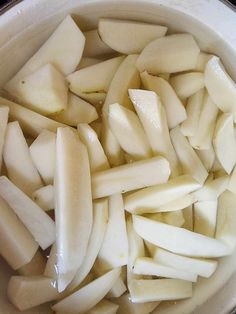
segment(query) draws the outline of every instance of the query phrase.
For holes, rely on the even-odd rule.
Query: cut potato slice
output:
[[[109,55],[114,53],[114,50],[109,47],[106,43],[102,41],[100,37],[97,29],[95,29],[88,31],[84,32],[85,40],[85,45],[84,49],[83,54],[85,57],[97,57],[105,55]]]
[[[149,280],[133,280],[130,289],[131,301],[135,303],[139,303],[156,301],[160,301],[175,300],[187,298],[192,296],[192,283],[188,281],[175,279],[153,279]]]
[[[148,143],[147,137],[139,120],[137,115],[132,111],[116,103],[109,106],[109,112],[108,116],[109,124],[113,134],[114,134],[123,150],[129,154],[135,160],[146,159],[152,156],[151,148]]]
[[[43,186],[43,187],[37,190],[32,194],[32,198],[36,204],[44,210],[47,211],[54,209],[55,205],[54,204],[54,187],[51,185],[46,185],[48,186]]]
[[[140,53],[146,46],[148,44],[155,39],[165,36],[167,31],[167,27],[158,25],[144,23],[132,21],[113,19],[105,18],[99,18],[98,31],[101,38],[107,45],[116,51],[125,54],[131,54]]]
[[[60,301],[52,307],[53,310],[60,313],[75,314],[80,314],[88,312],[91,309],[99,302],[102,300],[115,283],[119,277],[120,273],[120,267],[112,270],[101,276],[82,288]]]
[[[92,65],[97,64],[101,62],[102,62],[102,60],[97,58],[89,57],[82,57],[79,64],[78,65],[76,69],[76,70],[80,70],[84,68],[88,67]]]
[[[200,184],[198,183],[188,175],[184,175],[175,178],[165,183],[152,186],[143,189],[129,194],[125,196],[125,209],[132,213],[140,213],[138,214],[158,212],[159,207],[163,205],[167,204],[171,201],[177,200],[181,197],[184,196],[200,187]]]
[[[44,129],[54,132],[56,131],[58,127],[66,127],[63,124],[55,121],[28,109],[11,101],[8,100],[1,97],[0,98],[0,104],[2,109],[2,106],[6,106],[10,108],[9,116],[11,121],[18,121],[23,131],[27,134],[33,137],[35,137],[39,135]]]
[[[185,99],[191,96],[197,92],[204,87],[204,77],[203,73],[199,72],[188,72],[190,73],[186,73],[173,76],[170,80],[170,83],[176,92],[179,97],[184,100]]]
[[[159,206],[157,211],[160,212],[169,212],[176,211],[184,209],[184,208],[189,206],[194,203],[194,197],[190,194],[188,194],[181,197],[167,203],[163,205]]]
[[[72,280],[83,261],[85,256],[92,227],[92,200],[90,174],[88,155],[86,147],[81,142],[77,133],[69,128],[59,128],[57,132],[56,147],[56,160],[55,183],[55,207],[57,238],[57,257],[58,279],[58,292],[63,291]]]
[[[218,119],[216,125],[213,138],[213,143],[215,152],[218,159],[220,163],[224,169],[228,174],[230,174],[235,165],[236,161],[236,144],[234,132],[233,116],[230,114],[222,114]]]
[[[86,313],[89,314],[116,314],[119,306],[118,305],[111,302],[105,299],[101,300],[96,306]]]
[[[48,115],[60,112],[67,107],[68,93],[68,88],[67,83],[63,75],[51,64],[46,64],[31,74],[27,76],[22,78],[16,86],[16,90],[15,95],[25,106],[32,110],[45,115]]]
[[[178,157],[182,166],[183,172],[184,174],[188,174],[190,175],[197,181],[201,184],[203,184],[206,179],[208,175],[208,173],[203,165],[201,161],[191,146],[188,141],[182,134],[179,127],[175,127],[177,128],[171,130],[170,134],[171,138],[173,144]]]
[[[95,131],[99,140],[100,140],[101,136],[102,122],[99,122],[95,121],[91,123],[90,122],[90,127]]]
[[[197,275],[208,278],[215,272],[217,265],[217,261],[204,259],[200,259],[192,258],[175,254],[160,248],[156,248],[154,255],[154,260],[159,263],[165,265],[188,272],[197,274]]]
[[[236,109],[235,105],[236,91],[236,84],[227,73],[219,58],[215,56],[208,61],[206,66],[205,73],[205,84],[209,94],[212,99],[217,106],[224,112],[230,112],[233,116],[234,122],[236,122]]]
[[[2,164],[3,148],[5,139],[5,135],[8,121],[9,112],[9,108],[5,106],[1,106],[0,109],[0,174],[1,172]]]
[[[205,70],[205,68],[208,62],[214,55],[206,53],[201,51],[198,56],[196,67],[193,69],[196,71],[204,72]]]
[[[104,104],[105,100],[107,94],[104,92],[100,92],[84,93],[81,92],[77,93],[79,97],[80,97],[86,101],[93,105],[97,108],[99,107],[100,108]]]
[[[146,133],[153,152],[156,155],[162,155],[167,158],[170,164],[172,177],[176,176],[180,173],[179,164],[176,154],[171,142],[167,122],[165,111],[158,97],[155,92],[142,90],[138,90],[130,89],[129,94],[138,115]]]
[[[218,240],[195,233],[182,228],[177,227],[156,221],[143,217],[134,215],[133,218],[134,228],[139,235],[144,239],[154,244],[172,252],[183,255],[195,257],[219,257],[229,255],[231,251],[222,241]]]
[[[192,282],[196,282],[197,280],[197,275],[191,272],[184,270],[175,269],[175,268],[169,266],[163,265],[155,261],[151,258],[147,257],[140,257],[136,259],[133,269],[134,274],[144,275],[148,275],[161,277],[177,279],[180,279]],[[132,281],[131,283],[131,288],[132,286]]]
[[[68,103],[66,109],[58,114],[50,116],[57,121],[64,123],[71,126],[77,126],[78,123],[90,123],[95,120],[98,119],[98,114],[95,107],[91,105],[91,104],[76,96],[69,92],[68,97]]]
[[[21,311],[23,311],[39,305],[56,299],[58,296],[58,294],[55,283],[51,278],[47,278],[42,276],[12,276],[9,282],[7,292],[9,300]]]
[[[100,265],[100,270],[104,271],[121,266],[127,265],[128,261],[128,241],[126,227],[124,208],[124,205],[122,197],[120,194],[116,194],[109,197],[109,216],[108,220],[107,229],[98,256],[98,265]]]
[[[36,276],[43,275],[45,268],[46,263],[45,256],[40,252],[42,251],[38,250],[33,257],[30,262],[26,264],[17,270],[18,274],[24,276]]]
[[[233,193],[236,194],[236,167],[234,167],[234,169],[230,177],[229,182],[227,189]]]
[[[156,156],[150,159],[138,161],[118,167],[99,172],[93,174],[92,179],[92,183],[93,199],[107,196],[119,193],[122,193],[153,185],[162,183],[167,182],[170,174],[170,170],[168,161],[165,158]]]
[[[8,176],[13,183],[29,196],[31,196],[34,190],[35,190],[43,186],[42,181],[38,172],[32,160],[28,146],[22,131],[17,121],[8,124],[6,129],[5,140],[3,151],[3,156],[5,165],[7,169]]]
[[[126,292],[127,290],[126,286],[120,276],[114,285],[108,293],[106,297],[109,298],[118,298]]]
[[[182,227],[182,226],[184,223],[185,222],[182,210],[175,210],[177,211],[167,212],[162,214],[163,222],[177,227]]]
[[[25,77],[31,74],[47,63],[52,63],[59,71],[65,75],[67,75],[75,70],[76,67],[80,61],[84,47],[85,40],[84,36],[78,27],[70,16],[67,16],[57,28],[54,32],[49,38],[41,47],[25,64],[15,76],[6,84],[5,89],[9,92],[14,95],[17,91],[17,87],[19,82]]]
[[[101,91],[107,92],[110,84],[117,70],[124,58],[123,56],[110,59],[74,72],[67,77],[67,81],[69,82],[69,88],[73,93],[77,94],[77,90],[80,92],[87,93]]]
[[[1,215],[0,224],[0,254],[14,270],[18,269],[27,264],[31,261],[37,250],[38,245],[35,241],[32,236],[23,224],[4,200],[0,197],[0,217]]]
[[[208,171],[212,170],[215,160],[215,152],[213,148],[213,145],[211,144],[209,149],[203,150],[198,150],[196,149],[195,151],[198,156],[202,162],[202,163],[206,169]]]
[[[187,114],[187,118],[181,125],[181,131],[184,136],[195,136],[197,132],[202,106],[204,93],[204,89],[201,89],[193,95],[189,97],[186,107]]]
[[[51,247],[50,253],[48,258],[44,272],[44,276],[55,279],[56,281],[58,273],[57,272],[57,254],[56,243],[54,243]]]
[[[194,205],[194,232],[210,237],[214,238],[215,234],[217,215],[217,207],[218,203],[216,199],[212,201],[206,201],[196,202]]]
[[[46,184],[52,184],[54,180],[55,165],[56,143],[56,134],[47,130],[43,130],[31,145],[29,150],[30,150],[31,157],[38,171]],[[33,189],[36,190],[36,188]]]
[[[52,244],[55,240],[55,226],[53,220],[35,203],[6,177],[2,176],[0,178],[0,194],[14,211],[19,218],[30,232],[41,247],[44,250]]]
[[[105,236],[109,221],[108,220],[108,199],[102,199],[100,200],[94,201],[93,206],[93,225],[90,237],[86,254],[82,264],[79,268],[74,278],[71,283],[68,287],[68,290],[72,290],[80,285],[86,277],[90,271],[93,265],[101,247]]]
[[[156,39],[151,42],[144,48],[139,57],[137,61],[137,67],[139,70],[141,72],[145,70],[152,74],[167,73],[172,73],[190,70],[195,68],[197,63],[198,57],[200,50],[194,39],[192,35],[188,34],[175,34]]]
[[[170,84],[164,79],[160,77],[154,76],[149,74],[145,71],[140,74],[143,85],[145,89],[155,92],[159,97],[165,108],[168,125],[169,129],[171,129],[175,127],[186,119],[186,111],[183,105]]]
[[[184,223],[182,226],[184,228],[190,231],[193,231],[193,206],[191,205],[183,209]]]

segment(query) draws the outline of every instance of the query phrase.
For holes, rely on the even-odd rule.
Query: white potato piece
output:
[[[170,84],[166,80],[161,77],[159,77],[148,74],[148,72],[144,71],[140,75],[144,88],[151,91],[155,92],[159,96],[161,101],[165,108],[167,121],[169,129],[171,129],[175,127],[186,119],[186,111],[182,103],[176,94],[174,90]]]
[[[92,65],[97,64],[100,62],[102,62],[102,60],[97,58],[89,57],[82,57],[79,64],[78,65],[76,69],[76,70],[80,70],[87,67]]]
[[[215,234],[216,225],[217,217],[217,207],[218,203],[216,199],[212,201],[206,201],[196,202],[194,205],[194,232],[210,237],[214,238]]]
[[[162,213],[163,221],[163,222],[168,224],[171,225],[178,227],[182,227],[182,226],[184,223],[185,222],[184,217],[182,210],[177,210],[170,212]]]
[[[93,202],[93,224],[91,233],[88,245],[86,254],[82,264],[77,271],[76,275],[67,289],[72,290],[80,285],[89,273],[93,265],[101,247],[105,236],[109,221],[108,218],[108,199],[100,199],[102,200],[97,200]]]
[[[44,210],[47,211],[54,209],[55,205],[54,204],[54,189],[53,185],[46,185],[48,186],[44,186],[33,192],[32,197],[33,201],[40,207]]]
[[[192,283],[188,281],[176,279],[152,279],[148,280],[133,280],[130,289],[131,301],[135,303],[139,303],[157,301],[177,300],[180,299],[188,298],[192,296]]]
[[[34,72],[27,76],[21,79],[16,86],[16,90],[15,94],[16,98],[20,100],[23,104],[25,106],[32,110],[45,115],[48,115],[56,113],[66,109],[67,105],[68,95],[68,88],[67,83],[63,75],[51,64],[46,64]]]
[[[92,179],[92,189],[93,199],[107,196],[119,193],[122,193],[153,185],[162,183],[167,182],[170,174],[170,170],[168,161],[165,158],[156,156],[152,158],[145,160],[138,161],[128,164],[106,170],[98,172],[93,174]]]
[[[56,299],[58,296],[58,294],[55,283],[51,278],[47,278],[42,276],[12,276],[9,282],[7,290],[7,294],[10,301],[21,311],[23,311],[39,305]]]
[[[134,303],[132,302],[129,294],[127,293],[118,298],[112,301],[119,305],[119,307],[117,313],[118,314],[148,314],[150,313],[158,306],[159,302],[152,302],[138,303]]]
[[[0,176],[0,195],[8,204],[13,210],[16,214],[33,236],[43,250],[50,246],[55,240],[56,235],[55,232],[55,225],[53,220],[35,203],[5,176]]]
[[[119,306],[116,304],[112,303],[112,302],[105,299],[101,300],[96,306],[86,313],[89,314],[116,314]]]
[[[190,175],[197,181],[201,184],[203,184],[206,179],[208,175],[208,173],[201,161],[193,149],[188,141],[182,134],[180,130],[180,127],[175,127],[177,128],[172,129],[170,133],[171,139],[175,149],[177,155],[182,166],[183,172],[184,174],[188,174]]]
[[[200,184],[189,175],[183,175],[170,180],[168,182],[151,186],[129,194],[125,196],[124,200],[125,202],[125,209],[132,213],[137,213],[141,214],[146,213],[153,213],[158,212],[159,207],[186,195],[200,187]]]
[[[114,285],[108,293],[106,297],[109,298],[118,298],[126,292],[127,290],[126,286],[120,276]]]
[[[209,149],[203,150],[199,150],[195,149],[195,151],[198,156],[202,162],[207,171],[210,171],[213,167],[215,161],[216,155],[215,157],[215,152],[213,148],[213,145],[211,144]]]
[[[56,158],[55,153],[56,155],[56,134],[53,132],[47,130],[43,130],[31,145],[29,149],[31,157],[38,171],[46,184],[53,184],[54,178],[55,166]],[[34,188],[35,192],[36,188]]]
[[[85,45],[84,49],[83,54],[85,57],[99,57],[105,55],[109,55],[114,53],[114,50],[109,47],[106,43],[102,41],[100,37],[97,29],[92,29],[94,30],[91,30],[84,32],[85,40]]]
[[[135,160],[146,159],[152,156],[151,148],[148,143],[146,135],[137,115],[132,111],[116,103],[109,106],[109,110],[108,117],[109,125],[112,132],[117,139],[119,143],[123,150],[127,153]]]
[[[136,259],[133,269],[134,274],[144,275],[148,275],[161,277],[177,279],[180,279],[192,282],[196,282],[197,280],[197,275],[191,272],[189,272],[185,270],[184,271],[171,267],[164,265],[161,264],[148,257],[140,257]],[[131,288],[132,286],[132,281],[131,283]]]
[[[170,83],[176,92],[179,97],[184,100],[185,99],[191,96],[197,92],[204,87],[204,77],[203,73],[199,72],[188,72],[190,73],[179,74],[174,76],[170,78]]]
[[[161,264],[165,265],[188,272],[197,274],[197,275],[208,278],[215,272],[217,265],[217,261],[204,259],[198,259],[179,255],[172,253],[161,248],[156,248],[155,252],[153,256],[155,261]]]
[[[184,228],[190,231],[193,231],[193,206],[191,205],[183,209],[184,223],[182,226]]]
[[[210,181],[207,180],[203,187],[198,190],[193,192],[192,195],[194,197],[195,201],[214,201],[227,189],[229,181],[229,176],[225,175],[223,176],[222,176]]]
[[[91,173],[104,170],[111,168],[110,167],[108,160],[105,154],[101,144],[96,133],[88,124],[83,123],[79,124],[78,123],[78,128],[79,136],[81,140],[87,148],[90,163],[90,167]]]
[[[55,279],[56,281],[58,273],[57,272],[57,254],[56,243],[54,243],[51,247],[50,253],[46,264],[44,272],[44,276]]]
[[[217,117],[219,111],[217,107],[212,101],[207,92],[206,91],[203,100],[202,109],[201,111],[195,136],[189,138],[189,140],[192,146],[193,147],[197,149],[202,150],[210,149],[212,145],[212,139],[215,127],[215,125]]]
[[[227,189],[233,193],[236,194],[236,167],[234,167],[234,169],[230,177]]]
[[[156,39],[151,42],[144,48],[139,57],[137,61],[137,67],[139,70],[141,72],[145,70],[152,74],[167,73],[172,73],[190,70],[195,68],[200,50],[194,39],[192,35],[182,33],[184,34],[177,34],[171,35]]]
[[[218,205],[217,223],[216,230],[216,239],[218,239],[222,241],[230,248],[231,252],[233,252],[235,248],[236,244],[236,195],[233,193],[229,191],[225,191],[219,198]]]
[[[184,208],[189,206],[194,203],[194,198],[191,194],[187,194],[183,196],[181,196],[181,197],[169,202],[164,204],[165,205],[158,206],[157,212],[169,212],[176,211],[184,209]]]
[[[86,101],[85,101],[81,98],[76,96],[69,92],[68,97],[68,103],[66,109],[55,115],[52,115],[51,118],[59,122],[61,122],[71,126],[77,126],[78,123],[90,123],[95,120],[98,119],[98,114],[96,110],[96,108]]]
[[[17,86],[20,80],[34,72],[44,65],[48,63],[52,63],[62,74],[67,75],[75,70],[76,67],[80,61],[84,47],[85,40],[84,36],[78,27],[70,16],[67,16],[57,28],[54,32],[49,38],[33,56],[29,59],[15,76],[6,84],[5,89],[9,92],[14,95],[17,91]]]
[[[35,241],[32,236],[10,207],[8,205],[1,197],[0,199],[0,217],[1,215],[0,224],[0,254],[14,270],[18,269],[27,264],[31,261],[38,248],[38,245]]]
[[[213,144],[216,155],[220,163],[224,169],[228,174],[230,174],[234,167],[236,162],[236,144],[234,132],[233,115],[232,117],[232,114],[223,113],[218,119],[215,128],[213,139]]]
[[[81,265],[85,257],[91,231],[93,218],[91,184],[89,163],[87,150],[85,146],[80,140],[78,134],[69,127],[67,128],[59,128],[57,132],[56,147],[55,189],[55,212],[57,236],[56,242],[57,248],[58,290],[60,292],[64,290],[74,277],[78,269]]]
[[[236,84],[232,79],[227,73],[223,65],[218,57],[214,56],[208,62],[205,69],[205,84],[209,94],[213,101],[219,108],[221,111],[231,113],[233,116],[234,122],[236,122],[236,110],[235,103],[234,99],[236,98]]]
[[[195,257],[219,257],[229,255],[231,251],[222,241],[218,240],[195,233],[182,228],[177,227],[156,221],[143,217],[134,215],[133,218],[134,228],[139,235],[144,239],[154,244],[172,252],[178,254]]]
[[[150,24],[139,22],[126,20],[122,20],[106,18],[99,18],[98,31],[101,38],[107,45],[116,51],[125,54],[131,54],[140,53],[146,46],[149,43],[155,39],[165,36],[167,31],[167,27],[158,25]]]
[[[108,95],[104,92],[100,92],[84,93],[80,92],[78,93],[77,93],[79,97],[83,99],[96,107],[102,107],[102,106],[105,101],[106,95]]]
[[[199,120],[202,107],[204,93],[204,89],[200,89],[200,90],[188,98],[186,108],[187,115],[187,119],[181,124],[181,131],[184,136],[195,136],[198,129]]]
[[[69,88],[73,93],[77,94],[77,90],[80,92],[87,93],[101,91],[107,92],[110,84],[117,70],[124,58],[123,56],[122,56],[109,59],[99,63],[85,68],[72,73],[66,78],[69,83]]]
[[[52,307],[53,311],[61,313],[74,314],[80,314],[88,312],[91,309],[98,303],[102,300],[114,284],[119,277],[120,273],[120,268],[116,268],[112,270],[101,276],[82,288],[65,298],[57,303]]]
[[[35,189],[41,188],[43,184],[39,174],[34,164],[30,154],[29,148],[19,124],[17,121],[8,124],[6,129],[5,136],[5,141],[3,149],[3,156],[5,165],[7,170],[8,176],[12,182],[16,185],[25,193],[30,197]]]
[[[198,56],[196,67],[194,69],[195,71],[204,72],[205,70],[205,68],[208,62],[214,55],[206,53],[201,51]]]
[[[1,97],[0,96],[0,100],[1,108],[3,107],[1,106],[6,106],[10,109],[9,113],[9,117],[11,121],[18,121],[23,131],[27,134],[33,137],[37,137],[44,129],[54,132],[56,131],[58,127],[65,127],[65,125],[48,118],[33,111],[18,104],[8,100]]]
[[[137,113],[146,133],[148,139],[153,152],[156,155],[161,155],[167,158],[170,164],[172,177],[179,175],[180,171],[179,166],[179,162],[178,160],[170,138],[165,111],[161,103],[159,98],[155,92],[135,89],[129,89],[129,94],[134,106]]]
[[[100,140],[101,136],[102,122],[100,121],[92,121],[94,122],[90,123],[90,127],[95,131],[99,140]]]
[[[5,136],[8,120],[9,112],[9,108],[5,106],[1,106],[0,109],[0,171],[1,173],[2,165],[3,148],[4,146]]]
[[[39,250],[37,250],[35,254],[29,263],[26,264],[17,270],[17,272],[19,275],[26,276],[34,276],[43,275],[46,263],[46,261],[45,257],[41,251]]]
[[[98,265],[100,265],[100,270],[104,271],[121,266],[128,264],[128,241],[126,227],[124,208],[123,198],[120,194],[116,194],[109,197],[109,212],[107,228],[105,234],[98,256]]]

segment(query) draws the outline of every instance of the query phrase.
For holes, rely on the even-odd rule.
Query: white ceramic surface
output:
[[[132,19],[143,21],[163,24],[168,26],[171,32],[189,32],[193,34],[203,50],[214,53],[220,56],[232,77],[236,80],[236,13],[217,0],[25,0],[8,11],[0,17],[0,87],[6,82],[48,37],[65,15],[71,13],[82,29],[87,30],[95,27],[99,17],[112,17]],[[236,303],[236,277],[234,273],[236,269],[236,251],[233,256],[221,259],[219,268],[211,279],[200,280],[194,290],[194,298],[174,303],[162,303],[154,313],[167,314],[185,314],[193,312],[197,314],[224,314],[229,312]],[[19,312],[6,301],[6,285],[11,269],[0,259],[0,314],[15,314]],[[45,314],[51,311],[43,306],[36,309],[24,312],[30,314]]]

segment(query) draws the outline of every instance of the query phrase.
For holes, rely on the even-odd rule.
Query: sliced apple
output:
[[[201,161],[191,146],[188,141],[182,134],[180,130],[180,127],[175,127],[177,128],[172,129],[170,133],[171,139],[175,149],[177,155],[180,161],[183,171],[184,174],[188,174],[190,175],[197,181],[201,184],[203,184],[206,179],[208,175],[208,173],[203,165]]]
[[[33,257],[30,262],[26,264],[17,270],[17,271],[19,275],[28,276],[35,276],[42,275],[44,272],[46,261],[45,257],[41,251],[39,250],[38,250]]]
[[[232,79],[227,73],[219,58],[215,56],[208,61],[205,70],[205,84],[209,94],[215,104],[218,106],[221,111],[231,113],[233,116],[234,122],[236,122],[236,109],[234,100],[236,97],[236,84]]]
[[[96,306],[86,313],[89,314],[116,314],[119,306],[117,304],[113,303],[112,302],[105,299],[101,300]]]
[[[157,212],[160,206],[167,204],[171,201],[173,201],[199,188],[201,186],[191,177],[187,175],[183,175],[175,178],[165,183],[151,186],[129,194],[125,196],[125,209],[132,213],[140,213],[138,214],[147,213],[153,213]]]
[[[194,232],[210,237],[214,238],[215,234],[217,215],[217,207],[218,203],[216,199],[212,201],[206,201],[196,202],[194,205]]]
[[[154,244],[172,252],[183,255],[195,257],[219,257],[229,255],[231,251],[222,241],[218,240],[177,227],[156,221],[143,217],[134,215],[133,218],[134,228],[139,235],[144,239]]]
[[[102,62],[102,60],[97,58],[89,57],[82,57],[76,69],[76,70],[80,70],[84,68],[88,67],[92,65],[97,64],[100,62]]]
[[[168,224],[171,225],[178,227],[182,227],[185,221],[184,216],[182,210],[175,210],[177,211],[165,212],[167,213],[162,213],[163,222]]]
[[[3,105],[9,107],[10,111],[9,112],[9,116],[12,121],[18,121],[23,131],[27,134],[33,137],[35,137],[39,135],[44,129],[54,132],[56,131],[58,127],[66,127],[63,124],[52,120],[31,110],[6,99],[0,97],[1,109]]]
[[[27,264],[31,261],[37,250],[38,245],[35,241],[30,233],[16,215],[13,211],[4,200],[0,197],[0,214],[1,218],[0,223],[0,254],[7,262],[13,269],[18,269]]]
[[[54,201],[54,187],[51,185],[46,185],[48,186],[44,186],[33,192],[32,197],[32,198],[36,204],[44,210],[47,211],[54,209],[55,206]]]
[[[152,153],[145,133],[137,115],[132,111],[116,103],[109,106],[109,111],[108,115],[109,125],[111,129],[113,134],[114,134],[123,150],[130,155],[133,159],[137,160],[144,159],[151,157]]]
[[[79,135],[81,140],[87,148],[90,163],[90,167],[91,173],[108,169],[110,168],[110,166],[106,156],[99,140],[96,133],[88,124],[82,123],[78,125],[78,129]]]
[[[120,276],[114,285],[108,293],[106,297],[109,298],[118,298],[126,292],[127,290],[126,286]]]
[[[144,275],[148,275],[161,277],[177,279],[180,279],[192,282],[196,282],[197,280],[197,275],[191,272],[185,271],[187,270],[182,270],[176,269],[170,266],[163,265],[159,263],[154,261],[152,258],[146,257],[140,257],[136,259],[133,269],[134,274]],[[132,281],[131,283],[131,288],[132,286]]]
[[[78,27],[70,16],[67,16],[57,28],[54,32],[49,38],[33,56],[29,59],[15,76],[6,84],[5,89],[9,92],[14,95],[17,93],[17,87],[19,82],[25,77],[31,74],[47,63],[52,63],[59,71],[65,75],[67,75],[75,70],[76,67],[80,61],[84,47],[85,40],[84,36]]]
[[[58,291],[60,292],[64,290],[74,277],[78,269],[81,265],[85,257],[91,231],[93,217],[91,186],[89,163],[87,150],[85,146],[80,140],[78,134],[69,128],[59,128],[57,132],[56,147],[56,160],[55,183],[55,208],[57,236],[57,251],[58,283]]]
[[[209,149],[203,150],[198,150],[196,149],[195,151],[198,156],[202,162],[207,171],[213,170],[212,169],[216,158],[214,148],[213,150],[213,145],[211,144]]]
[[[133,280],[130,289],[131,301],[135,303],[151,302],[156,301],[160,301],[175,300],[188,298],[192,296],[192,283],[188,281],[176,279],[152,279],[148,280]]]
[[[159,263],[165,265],[188,272],[197,274],[197,275],[208,278],[215,272],[217,265],[217,261],[204,259],[199,259],[178,255],[170,252],[160,248],[156,248],[154,255],[154,260]]]
[[[1,171],[2,165],[2,161],[3,149],[5,138],[5,134],[7,126],[9,113],[9,108],[5,106],[1,106],[0,109],[0,173]]]
[[[137,61],[137,67],[139,70],[141,72],[145,70],[152,74],[167,73],[172,73],[191,70],[195,68],[200,50],[194,39],[192,35],[188,34],[175,34],[156,39],[151,42],[144,48],[139,57]]]
[[[159,98],[155,92],[142,90],[133,89],[129,89],[129,94],[138,115],[146,133],[152,150],[155,155],[162,155],[167,158],[170,164],[172,177],[176,176],[180,173],[179,164],[176,154],[171,142],[167,122],[165,111],[161,103]]]
[[[44,276],[55,279],[56,281],[57,277],[57,254],[56,243],[54,243],[51,247],[50,253],[46,264],[44,272]]]
[[[100,200],[94,201],[93,206],[93,225],[88,245],[86,254],[82,264],[77,271],[76,275],[67,289],[70,291],[79,286],[88,274],[92,267],[98,254],[103,242],[107,227],[109,222],[108,217],[108,199],[102,199]]]
[[[98,31],[101,38],[107,45],[116,51],[125,54],[129,54],[140,53],[146,46],[148,44],[155,39],[165,36],[167,31],[167,27],[158,25],[150,24],[139,22],[126,20],[122,20],[106,18],[99,18]]]
[[[64,123],[71,126],[77,126],[78,123],[90,123],[95,120],[98,119],[98,114],[96,110],[96,108],[86,101],[83,100],[83,99],[76,96],[69,92],[68,97],[68,103],[66,109],[58,114],[50,116],[57,121]]]
[[[165,108],[168,125],[169,129],[171,129],[175,127],[186,119],[186,111],[182,103],[176,94],[172,87],[164,78],[155,76],[149,74],[145,71],[140,74],[143,85],[145,89],[155,92],[159,97]]]
[[[114,50],[109,47],[106,43],[102,41],[100,37],[97,29],[92,29],[94,30],[91,30],[84,32],[85,40],[85,45],[83,55],[86,57],[97,57],[105,55],[109,55],[114,53]]]
[[[101,276],[82,288],[57,303],[52,307],[53,311],[65,313],[70,314],[80,314],[88,312],[91,309],[98,303],[102,300],[114,284],[119,277],[120,273],[120,267],[112,270]]]
[[[137,161],[132,163],[110,169],[98,172],[93,174],[92,179],[92,183],[93,199],[107,196],[119,193],[122,193],[157,184],[163,183],[167,181],[169,177],[170,173],[169,163],[165,158],[157,156],[146,160]]]
[[[9,282],[7,290],[8,297],[11,302],[16,306],[18,310],[23,311],[34,307],[47,302],[54,300],[58,297],[58,294],[55,283],[51,278],[47,278],[42,276],[12,276]]]
[[[236,162],[236,144],[234,131],[233,116],[230,114],[222,114],[218,119],[216,125],[213,138],[213,143],[215,152],[218,159],[220,163],[224,169],[228,174],[230,174],[234,167]]]

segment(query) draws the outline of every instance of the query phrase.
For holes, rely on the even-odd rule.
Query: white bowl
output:
[[[68,13],[72,13],[79,25],[83,29],[95,28],[99,17],[111,17],[131,19],[167,25],[172,32],[190,32],[195,36],[202,50],[214,53],[220,56],[232,77],[236,80],[236,13],[220,1],[214,0],[53,0],[25,0],[12,8],[0,17],[0,88],[40,46],[60,22]],[[232,256],[220,259],[220,264],[215,274],[209,279],[200,279],[194,290],[194,296],[190,299],[178,302],[162,303],[154,313],[167,314],[183,314],[192,312],[196,314],[226,314],[236,305],[236,297],[235,293],[236,287],[236,252]],[[13,314],[21,313],[8,303],[6,297],[6,288],[8,279],[11,272],[5,262],[0,259],[0,314]],[[39,314],[51,313],[48,306],[42,306],[22,313]]]

